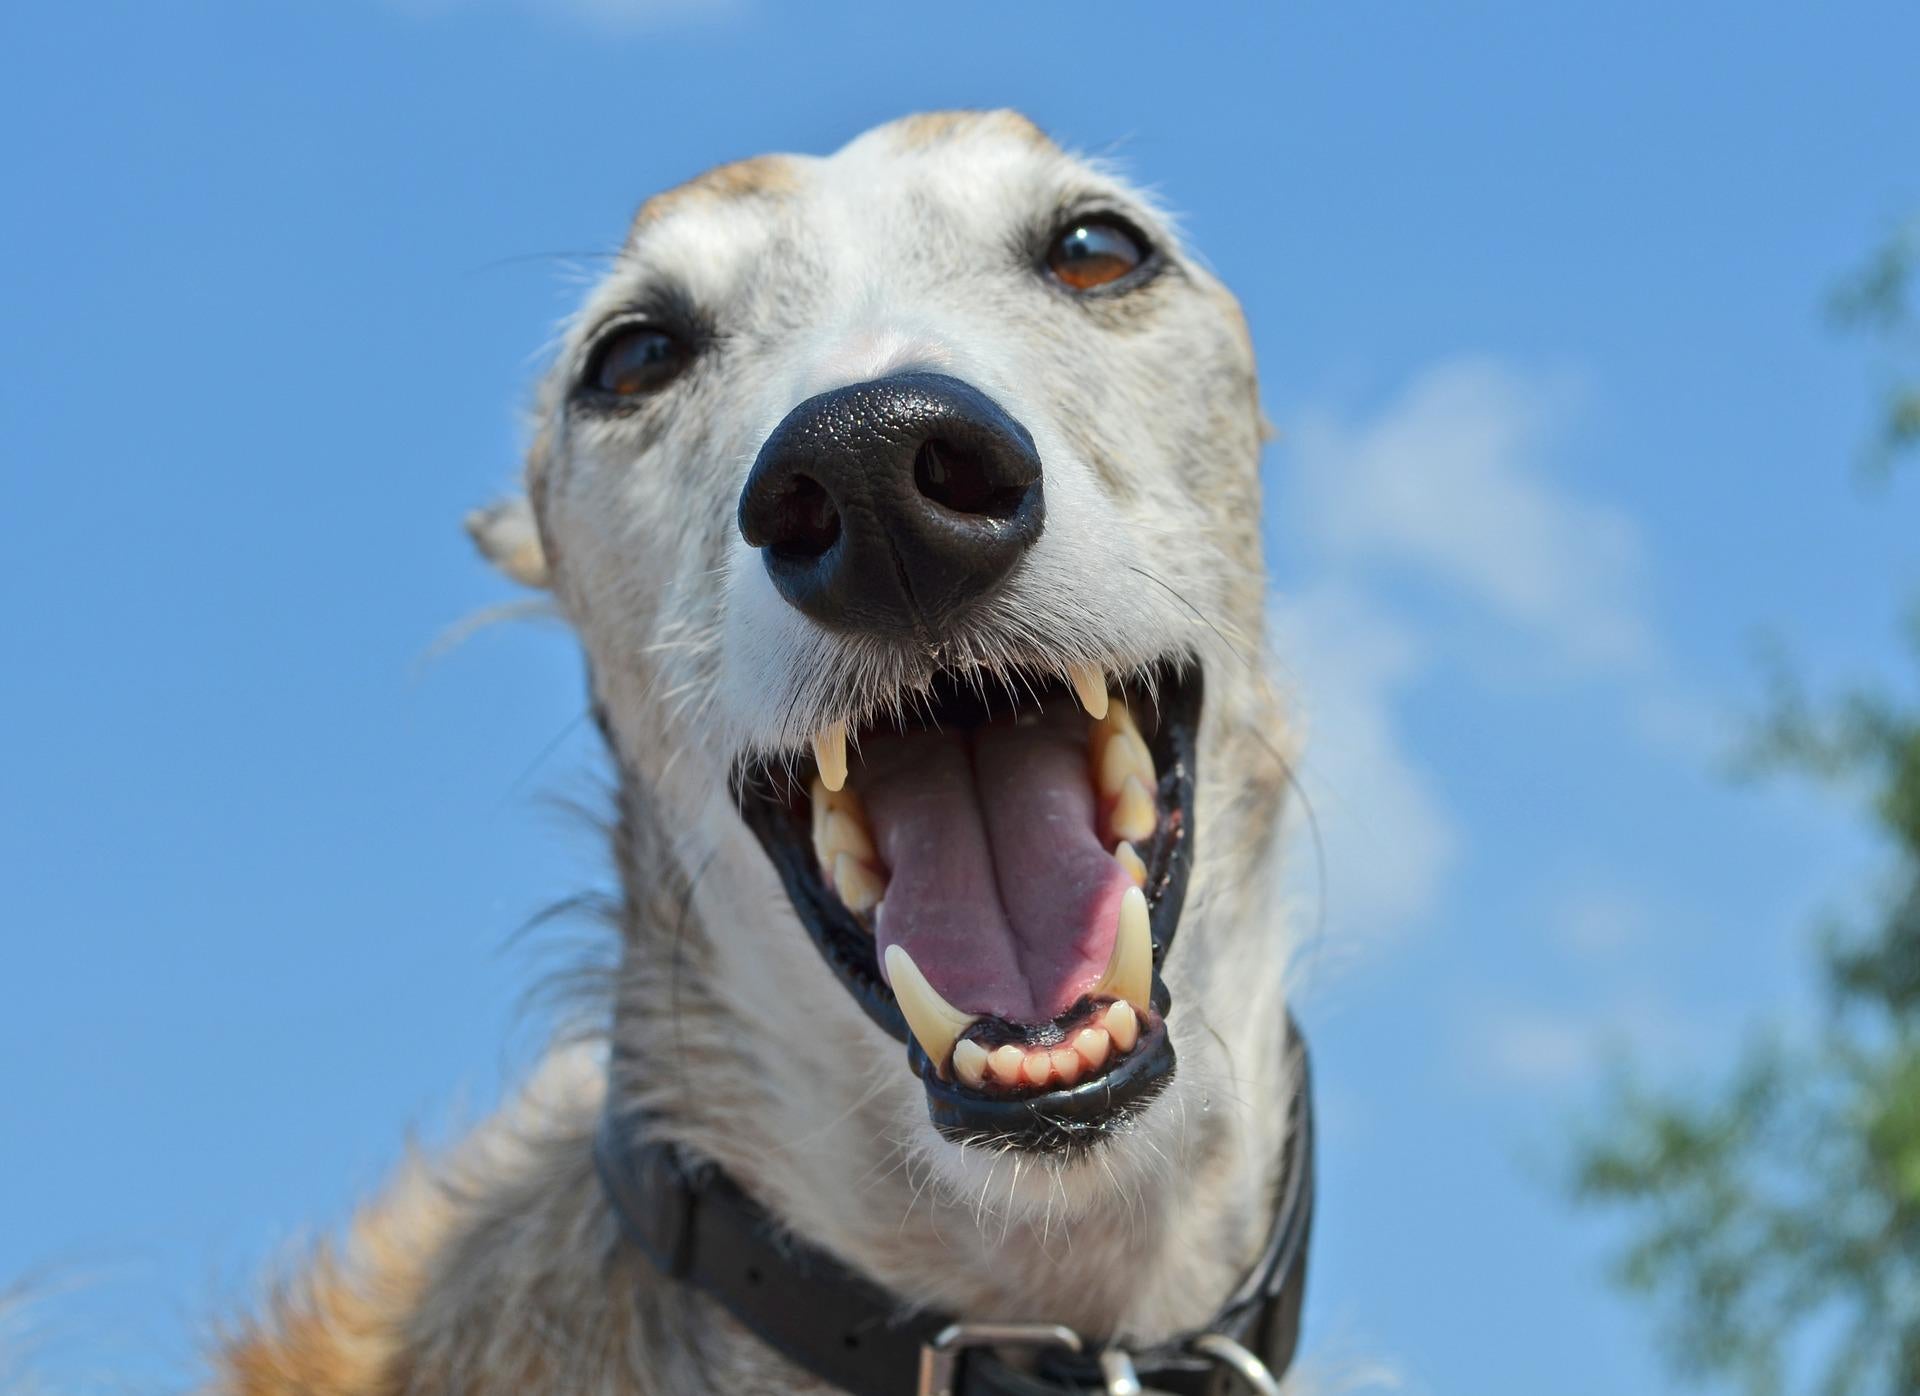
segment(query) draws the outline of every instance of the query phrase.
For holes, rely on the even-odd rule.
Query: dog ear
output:
[[[512,580],[529,588],[546,589],[549,585],[549,570],[530,503],[524,495],[514,495],[467,514],[465,528],[483,558]]]

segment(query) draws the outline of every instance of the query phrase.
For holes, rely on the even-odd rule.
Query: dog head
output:
[[[860,1107],[893,1112],[902,1136],[952,1172],[983,1142],[1054,1152],[1135,1132],[1198,1072],[1224,1075],[1227,1054],[1268,1050],[1280,1031],[1278,950],[1265,875],[1285,772],[1264,668],[1256,384],[1247,327],[1233,298],[1182,249],[1164,214],[1103,167],[1065,154],[1022,117],[1005,112],[922,115],[875,129],[826,159],[774,155],[720,168],[646,203],[623,250],[570,326],[542,389],[525,499],[478,517],[481,546],[521,579],[550,586],[588,652],[596,703],[624,777],[664,836],[628,880],[688,878],[706,991],[724,1004],[738,1053],[779,1090],[805,1090],[823,1119]]]

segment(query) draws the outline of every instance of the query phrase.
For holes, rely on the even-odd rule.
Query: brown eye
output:
[[[688,357],[685,347],[677,338],[661,329],[642,325],[617,330],[603,341],[594,352],[586,376],[587,383],[600,392],[625,397],[654,392],[665,386],[683,369]]]
[[[1138,235],[1119,223],[1111,220],[1087,219],[1070,225],[1056,237],[1047,254],[1046,267],[1058,281],[1074,291],[1087,291],[1116,282],[1139,268],[1147,259],[1148,249]]]

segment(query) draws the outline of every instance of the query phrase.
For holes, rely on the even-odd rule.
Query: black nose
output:
[[[977,389],[944,374],[911,373],[844,387],[808,399],[791,411],[764,442],[741,496],[738,527],[748,544],[761,549],[769,575],[785,600],[825,626],[909,638],[945,625],[1000,585],[1039,536],[1045,523],[1041,464],[1028,430]]]

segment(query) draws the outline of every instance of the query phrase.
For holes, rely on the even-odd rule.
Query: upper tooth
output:
[[[816,775],[812,781],[811,794],[811,824],[813,844],[820,863],[824,868],[830,860],[827,854],[825,835],[828,817],[831,811],[832,801],[823,781]]]
[[[1070,670],[1072,684],[1088,716],[1097,721],[1107,717],[1109,706],[1109,699],[1103,672],[1098,666],[1086,664],[1075,664]]]
[[[876,907],[885,895],[886,883],[869,865],[844,851],[836,856],[832,865],[832,886],[846,907],[856,913],[865,913]]]
[[[1156,775],[1151,755],[1140,737],[1135,733],[1116,730],[1107,739],[1100,751],[1097,782],[1102,793],[1110,798],[1119,794],[1128,776],[1134,776],[1149,788],[1155,783]]]
[[[1109,721],[1114,729],[1128,733],[1136,737],[1141,735],[1129,709],[1124,702],[1112,710],[1109,716]]]
[[[1092,991],[1095,996],[1107,995],[1136,1004],[1146,1004],[1150,1001],[1153,951],[1148,911],[1144,894],[1138,886],[1129,886],[1121,898],[1114,943],[1106,969]]]
[[[850,808],[830,809],[821,832],[821,844],[829,854],[850,854],[863,860],[872,861],[875,856],[875,849],[867,829]]]
[[[1130,841],[1146,840],[1154,831],[1157,824],[1157,812],[1152,794],[1136,775],[1128,775],[1123,783],[1109,822],[1113,837]]]
[[[961,1034],[978,1019],[953,1008],[933,987],[917,967],[904,947],[896,944],[886,948],[885,963],[887,978],[909,1027],[938,1072],[945,1076],[948,1060]]]
[[[1113,856],[1137,886],[1144,887],[1148,877],[1148,871],[1142,859],[1132,844],[1123,840],[1115,847]]]
[[[846,750],[846,725],[844,721],[836,721],[821,729],[813,738],[813,746],[820,776],[828,791],[838,792],[844,785],[848,770]]]

